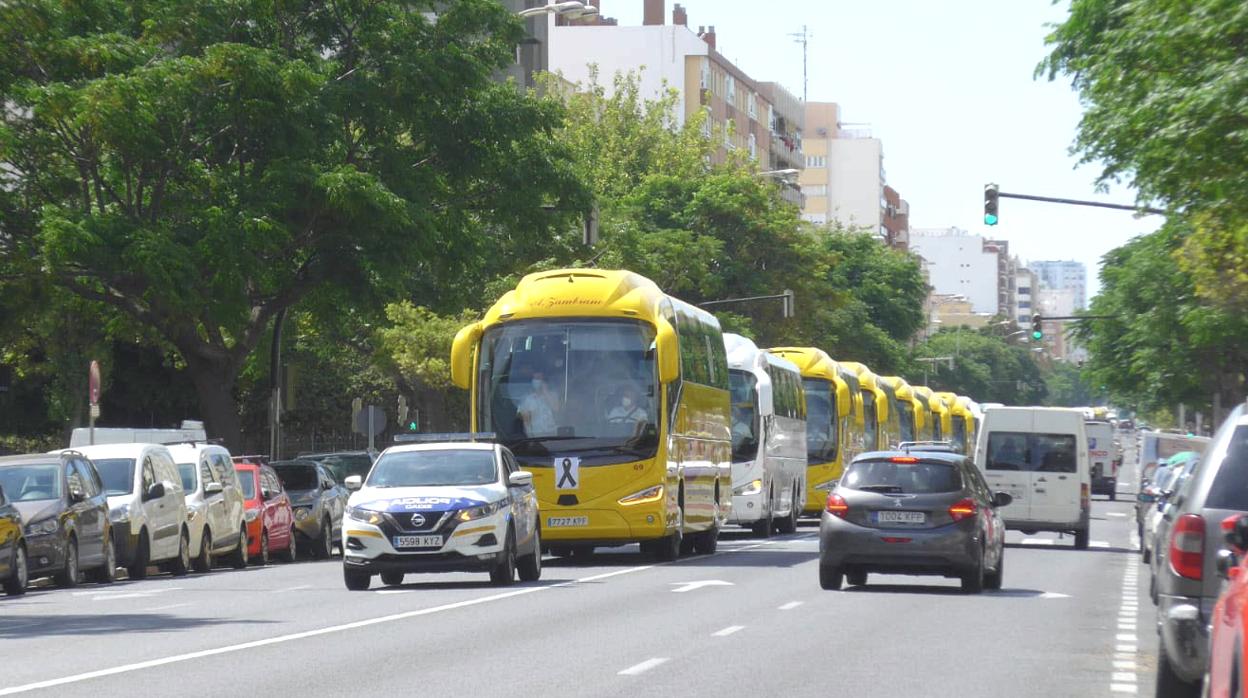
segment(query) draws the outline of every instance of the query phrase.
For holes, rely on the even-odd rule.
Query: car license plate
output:
[[[443,537],[440,535],[405,535],[393,537],[393,546],[396,548],[440,548],[443,544]]]
[[[878,523],[895,523],[918,524],[926,523],[926,516],[924,512],[903,511],[880,511],[876,513]]]
[[[588,526],[589,520],[587,516],[552,517],[547,518],[547,527],[551,528],[564,527],[575,527]]]

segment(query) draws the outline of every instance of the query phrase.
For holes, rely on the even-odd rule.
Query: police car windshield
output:
[[[373,469],[366,484],[371,487],[471,486],[495,483],[499,480],[493,450],[439,449],[388,453],[380,457]]]

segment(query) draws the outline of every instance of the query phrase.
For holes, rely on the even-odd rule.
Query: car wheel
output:
[[[363,591],[368,590],[371,584],[371,575],[365,572],[356,571],[348,569],[344,566],[343,574],[345,586],[352,591]]]
[[[327,559],[331,557],[333,548],[331,528],[328,520],[324,520],[322,524],[319,538],[314,542],[313,553],[314,558],[319,559]]]
[[[234,551],[231,552],[228,559],[231,566],[236,569],[242,569],[247,567],[249,560],[249,540],[248,540],[245,525],[240,531],[238,543]]]
[[[297,561],[298,557],[295,533],[293,526],[289,533],[289,542],[284,554],[283,558],[286,563],[293,563]]]
[[[515,579],[516,566],[515,543],[514,531],[509,528],[503,551],[490,572],[491,583],[497,586],[504,586],[512,584]]]
[[[1080,530],[1075,532],[1075,538],[1074,547],[1079,550],[1086,550],[1089,545],[1090,530],[1086,529]]]
[[[388,586],[401,586],[404,580],[405,574],[401,572],[391,571],[387,571],[380,574],[381,581]]]
[[[141,580],[147,578],[147,571],[150,560],[150,549],[146,529],[143,529],[140,533],[138,542],[133,559],[127,569],[128,576],[132,580]]]
[[[269,538],[267,530],[262,530],[261,536],[259,556],[251,563],[257,566],[265,566],[269,564],[270,559]]]
[[[796,532],[798,519],[801,512],[802,502],[800,498],[805,493],[799,493],[796,488],[796,483],[794,483],[789,514],[777,522],[777,528],[780,533],[789,534]]]
[[[840,590],[843,583],[844,575],[841,569],[837,567],[821,564],[819,570],[819,579],[821,588],[828,590]]]
[[[78,549],[78,544],[76,538],[72,536],[67,541],[66,548],[65,563],[61,570],[54,575],[54,580],[57,585],[62,588],[68,588],[76,586],[79,582]]]
[[[1004,548],[1003,546],[998,559],[997,568],[991,572],[986,573],[984,583],[985,588],[993,590],[1000,590],[1003,584],[1004,562]]]
[[[527,582],[536,581],[540,579],[542,566],[541,559],[540,531],[535,528],[533,536],[533,548],[532,553],[521,558],[518,564],[518,572],[520,580]]]
[[[862,586],[866,585],[868,577],[868,573],[864,571],[851,571],[846,573],[845,580],[850,586]]]
[[[1184,680],[1175,672],[1166,652],[1164,642],[1159,643],[1156,679],[1156,695],[1171,698],[1196,698],[1199,694],[1201,686],[1197,683],[1189,683]]]
[[[1111,490],[1109,496],[1110,501],[1116,501],[1116,482],[1111,484]]]
[[[187,574],[191,567],[191,560],[189,550],[189,533],[183,528],[180,538],[179,550],[177,555],[169,564],[169,570],[173,576],[183,576]]]
[[[24,594],[28,583],[28,561],[25,547],[18,541],[15,545],[12,554],[12,567],[10,575],[3,583],[3,588],[7,596],[15,596]]]
[[[1142,545],[1141,560],[1144,563],[1150,563],[1151,559],[1151,550],[1146,546]]]
[[[104,561],[100,567],[90,572],[89,576],[92,581],[98,584],[110,584],[114,582],[116,577],[116,553],[110,534],[106,534],[104,545]]]
[[[978,556],[971,569],[961,575],[961,589],[963,593],[972,594],[977,594],[982,592],[984,588],[984,559],[983,550],[981,549]]]
[[[193,562],[193,568],[196,572],[203,573],[209,572],[212,568],[213,564],[212,545],[212,539],[209,531],[205,530],[201,537],[201,548],[200,552]]]

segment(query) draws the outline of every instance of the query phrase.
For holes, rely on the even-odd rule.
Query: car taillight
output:
[[[1169,558],[1171,569],[1177,574],[1186,578],[1200,581],[1203,576],[1203,553],[1205,537],[1205,521],[1201,516],[1194,514],[1185,514],[1178,518],[1172,532],[1169,547]]]
[[[828,498],[825,507],[825,511],[834,515],[840,518],[845,518],[849,508],[847,503],[841,495],[832,492]]]
[[[965,498],[955,503],[949,507],[948,512],[952,519],[956,522],[976,515],[978,510],[975,502],[969,498]]]
[[[1090,485],[1087,483],[1081,483],[1081,508],[1086,510],[1090,508]]]

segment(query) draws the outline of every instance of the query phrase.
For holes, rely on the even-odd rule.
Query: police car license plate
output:
[[[547,527],[551,528],[562,527],[571,527],[588,526],[589,521],[587,516],[553,517],[547,518]]]
[[[440,548],[443,544],[443,537],[440,535],[405,535],[393,537],[393,544],[395,548]]]
[[[921,524],[925,522],[927,516],[922,512],[900,511],[880,511],[876,513],[877,519],[877,523],[896,523]]]

